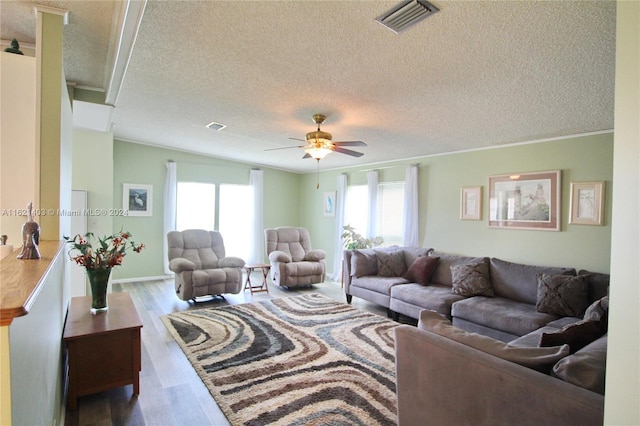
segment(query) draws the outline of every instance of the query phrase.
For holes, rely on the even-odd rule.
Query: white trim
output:
[[[169,279],[173,279],[173,276],[167,275],[162,275],[160,276],[142,277],[132,278],[116,279],[112,279],[111,282],[112,284],[131,283],[137,282],[152,281],[165,280]]]
[[[58,15],[63,17],[63,24],[68,26],[69,22],[69,11],[65,9],[61,9],[42,5],[34,5],[34,14],[37,16],[38,13],[45,13],[54,15]]]

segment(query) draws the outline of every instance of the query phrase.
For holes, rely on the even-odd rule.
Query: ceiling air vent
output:
[[[206,127],[213,130],[217,130],[218,131],[223,129],[228,126],[215,122],[211,122],[204,127]]]
[[[376,19],[380,23],[394,32],[398,34],[404,31],[416,23],[437,12],[439,9],[427,1],[421,0],[407,0],[396,6]]]

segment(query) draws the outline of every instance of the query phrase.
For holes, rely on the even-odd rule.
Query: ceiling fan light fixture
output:
[[[305,149],[305,152],[311,156],[313,158],[317,160],[321,160],[322,159],[327,155],[332,152],[332,150],[321,146],[319,147],[313,147]]]

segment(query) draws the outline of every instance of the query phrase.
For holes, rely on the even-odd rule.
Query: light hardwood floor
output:
[[[345,295],[340,283],[330,282],[290,290],[269,284],[269,293],[250,294],[249,290],[236,294],[225,295],[225,300],[214,300],[195,304],[178,300],[173,289],[173,280],[113,284],[113,291],[125,291],[130,293],[143,323],[141,332],[142,352],[142,370],[140,374],[140,395],[132,398],[132,385],[79,398],[77,411],[66,411],[65,426],[92,425],[187,425],[191,426],[208,425],[220,426],[229,424],[195,371],[160,319],[161,316],[172,312],[251,302],[315,292],[323,294],[345,303]],[[385,316],[387,309],[354,297],[352,304],[354,307]],[[263,278],[255,271],[251,281],[258,282]]]

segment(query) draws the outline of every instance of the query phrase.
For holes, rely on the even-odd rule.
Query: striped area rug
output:
[[[396,424],[395,372],[393,330],[398,324],[386,318],[362,311],[319,294],[311,294],[259,302],[174,313],[161,317],[232,425],[355,425]]]

